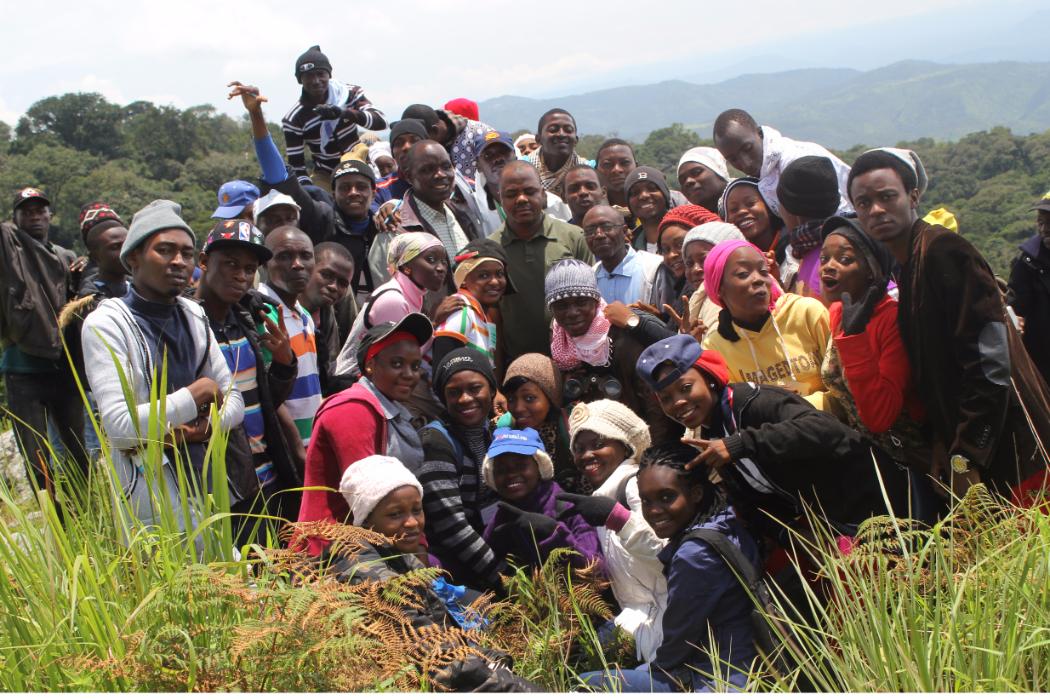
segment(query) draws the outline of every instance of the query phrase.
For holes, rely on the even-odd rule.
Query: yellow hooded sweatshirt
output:
[[[716,330],[708,334],[703,341],[703,347],[718,351],[723,355],[729,367],[731,380],[773,385],[796,391],[817,408],[823,410],[825,389],[820,370],[830,337],[829,314],[822,301],[785,292],[777,301],[772,313],[759,332],[748,331],[733,322],[733,328],[740,337],[737,341],[729,341]]]

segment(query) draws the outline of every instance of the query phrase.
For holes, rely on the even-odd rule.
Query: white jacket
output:
[[[143,480],[139,479],[132,464],[132,456],[143,447],[148,436],[151,373],[160,371],[142,332],[126,304],[118,298],[109,298],[102,301],[84,321],[81,336],[86,374],[100,413],[101,421],[122,486],[137,516],[147,524],[153,521],[148,495],[142,493]],[[215,380],[224,396],[220,417],[221,428],[227,430],[242,424],[244,412],[243,397],[235,385],[225,359],[213,335],[202,307],[194,301],[180,297],[177,302],[186,315],[190,331],[202,354],[198,362],[202,367],[200,375]],[[168,429],[195,420],[198,411],[189,389],[185,387],[166,395],[165,411]],[[123,393],[118,364],[127,379],[135,404],[130,410]],[[169,468],[164,474],[170,489],[175,481]],[[178,503],[177,490],[170,499]]]
[[[816,143],[799,141],[781,135],[779,131],[766,125],[762,125],[763,143],[763,157],[758,186],[761,195],[777,215],[781,217],[781,207],[776,191],[781,172],[796,159],[806,156],[818,156],[830,159],[835,168],[839,182],[840,204],[837,214],[848,214],[854,211],[848,197],[847,185],[850,167],[824,147]]]
[[[667,586],[662,564],[656,557],[666,544],[666,540],[657,537],[643,517],[636,476],[638,465],[631,458],[621,464],[593,494],[616,499],[622,484],[626,481],[626,499],[631,512],[630,519],[618,534],[600,526],[597,531],[614,595],[623,610],[615,619],[615,624],[634,636],[638,658],[647,662],[655,661],[656,651],[662,642],[662,619],[667,603]]]

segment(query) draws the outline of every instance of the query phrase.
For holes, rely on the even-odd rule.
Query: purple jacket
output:
[[[557,527],[551,536],[534,544],[531,531],[527,528],[509,528],[497,534],[495,530],[499,526],[513,521],[514,516],[498,509],[495,516],[485,529],[482,537],[490,546],[498,559],[511,555],[521,564],[538,566],[545,562],[551,551],[560,548],[569,548],[578,553],[571,559],[574,566],[583,567],[595,560],[603,561],[596,529],[576,514],[563,514],[570,506],[556,501],[556,496],[564,491],[555,481],[541,481],[534,492],[524,501],[513,505],[525,511],[541,513],[558,521]]]

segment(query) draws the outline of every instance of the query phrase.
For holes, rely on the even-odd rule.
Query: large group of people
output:
[[[51,490],[59,468],[91,469],[103,439],[124,490],[123,503],[143,525],[156,521],[159,498],[179,500],[179,489],[220,489],[208,473],[208,441],[224,432],[230,502],[237,513],[349,524],[378,531],[394,543],[358,554],[387,573],[439,565],[451,583],[499,595],[509,566],[540,566],[554,550],[569,548],[574,566],[592,566],[611,582],[616,627],[635,638],[639,668],[585,675],[588,686],[640,691],[710,688],[714,675],[740,686],[755,655],[748,592],[698,529],[721,533],[760,569],[813,514],[846,539],[869,517],[890,512],[930,522],[976,483],[1024,504],[1043,497],[1050,435],[1050,192],[1037,203],[1037,233],[1022,245],[1007,285],[963,235],[922,218],[927,175],[918,153],[889,147],[868,150],[849,165],[818,144],[794,140],[735,108],[714,122],[713,143],[681,154],[675,191],[659,168],[639,163],[629,142],[609,138],[591,161],[576,151],[580,135],[573,114],[556,107],[539,116],[535,134],[512,135],[480,120],[477,103],[458,97],[439,109],[415,103],[392,121],[355,85],[338,81],[328,57],[314,45],[294,63],[302,94],[283,118],[284,157],[268,132],[260,89],[235,81],[229,93],[248,113],[259,168],[221,186],[210,232],[194,232],[173,200],[146,202],[130,219],[103,201],[85,204],[79,220],[87,261],[49,240],[50,199],[34,182],[19,191],[0,233],[0,330],[7,405],[31,478]],[[300,544],[321,561],[332,558],[328,541],[316,537]],[[149,435],[160,410],[165,440]],[[164,483],[146,477],[157,460]],[[90,400],[76,400],[79,375]]]

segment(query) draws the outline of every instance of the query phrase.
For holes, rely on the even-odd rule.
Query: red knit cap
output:
[[[479,108],[476,102],[469,99],[460,97],[448,101],[444,106],[445,110],[474,121],[479,121]]]
[[[723,356],[715,350],[708,349],[703,351],[694,364],[695,367],[707,376],[717,382],[720,388],[726,386],[729,381],[729,369]]]
[[[717,215],[704,207],[692,204],[687,204],[672,208],[666,213],[659,226],[660,233],[669,225],[679,225],[689,229],[714,221],[722,221]]]

